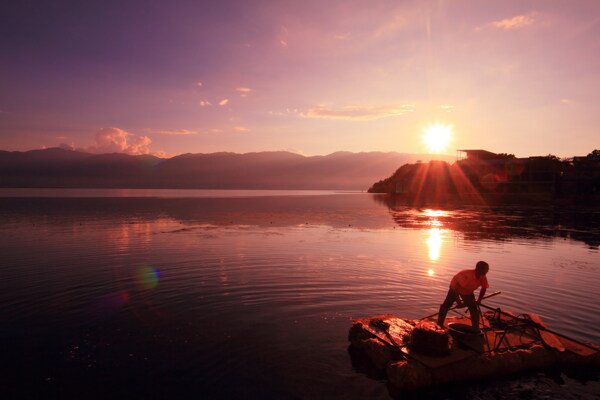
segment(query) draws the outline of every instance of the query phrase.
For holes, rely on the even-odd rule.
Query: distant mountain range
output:
[[[411,154],[392,152],[367,152],[361,153],[337,152],[324,156],[305,156],[283,151],[247,153],[243,154],[224,152],[205,154],[185,154],[166,159],[148,155],[129,155],[120,153],[104,154],[94,154],[57,148],[21,152],[0,151],[0,187],[67,187],[90,188],[185,188],[208,189],[308,189],[365,190],[383,176],[388,176],[405,163],[413,163],[418,160],[427,161],[432,159],[452,161],[454,157],[422,154]]]

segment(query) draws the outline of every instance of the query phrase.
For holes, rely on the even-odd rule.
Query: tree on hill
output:
[[[513,154],[505,153],[498,153],[497,155],[496,153],[496,158],[509,159],[513,159],[517,157]]]
[[[600,158],[600,150],[598,149],[596,149],[587,155],[587,158]]]

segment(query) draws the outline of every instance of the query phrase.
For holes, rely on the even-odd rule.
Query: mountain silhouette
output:
[[[302,189],[365,190],[376,180],[391,173],[405,163],[435,159],[451,161],[454,157],[390,152],[337,152],[324,156],[306,156],[283,151],[256,152],[243,154],[227,152],[203,154],[184,154],[165,159],[149,155],[130,155],[121,153],[103,154],[94,154],[58,148],[21,152],[0,151],[0,187],[158,188],[233,189]]]

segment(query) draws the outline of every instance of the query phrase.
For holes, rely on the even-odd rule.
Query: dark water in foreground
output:
[[[347,351],[347,334],[353,318],[385,313],[416,319],[435,312],[454,273],[482,259],[490,262],[490,290],[504,292],[488,304],[515,311],[539,313],[553,329],[583,340],[600,343],[600,231],[600,213],[587,210],[552,210],[536,208],[416,209],[399,205],[380,195],[283,193],[216,193],[184,192],[160,197],[95,197],[100,196],[161,196],[161,192],[98,192],[91,194],[55,193],[49,197],[25,197],[26,191],[0,196],[0,321],[3,349],[2,390],[11,398],[108,398],[118,396],[161,398],[328,398],[335,399],[390,398],[385,384],[355,371]]]

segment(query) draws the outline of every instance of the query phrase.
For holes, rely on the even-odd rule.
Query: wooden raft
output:
[[[600,347],[586,344],[549,332],[541,319],[535,315],[527,315],[528,320],[515,318],[509,313],[499,316],[488,311],[484,317],[483,335],[476,337],[473,343],[451,340],[450,352],[447,356],[435,357],[418,353],[409,349],[406,338],[418,321],[398,318],[390,314],[355,320],[348,337],[353,347],[364,351],[378,368],[385,370],[391,384],[401,390],[411,390],[430,385],[514,373],[527,369],[545,368],[556,364],[567,365],[600,365]],[[447,318],[447,323],[461,323],[470,325],[470,319],[464,316]]]

